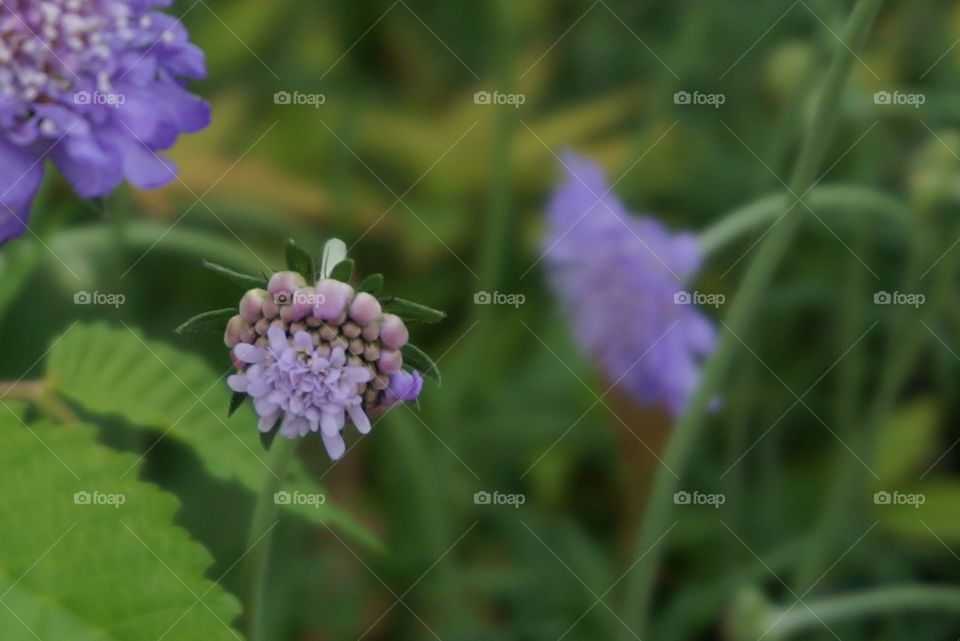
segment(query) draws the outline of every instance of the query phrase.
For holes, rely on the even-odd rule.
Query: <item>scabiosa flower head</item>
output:
[[[409,337],[405,322],[397,316],[383,313],[380,301],[368,292],[355,293],[351,285],[328,277],[320,280],[314,287],[305,286],[305,278],[291,271],[274,273],[265,289],[252,289],[241,298],[238,313],[229,320],[223,337],[239,372],[227,379],[232,390],[251,396],[261,432],[272,432],[279,423],[279,435],[295,439],[318,431],[331,458],[338,459],[346,452],[342,431],[349,422],[363,435],[371,430],[370,418],[398,403],[417,400],[424,382],[418,371],[406,372],[401,351]]]
[[[715,330],[707,318],[682,295],[685,284],[697,273],[702,256],[694,234],[669,232],[657,219],[629,214],[613,194],[600,167],[568,152],[562,160],[567,174],[550,199],[547,212],[548,228],[543,243],[551,284],[570,319],[574,336],[583,351],[597,362],[607,378],[645,405],[664,405],[675,417],[682,411],[698,382],[700,361],[714,346]]]
[[[171,147],[180,133],[199,130],[209,124],[209,106],[184,89],[181,79],[205,76],[204,54],[189,42],[181,22],[153,9],[169,5],[169,0],[3,0],[0,4],[0,243],[22,232],[43,173],[44,159],[49,157],[79,195],[83,198],[106,195],[124,179],[140,188],[157,188],[175,177],[173,164],[154,153]]]

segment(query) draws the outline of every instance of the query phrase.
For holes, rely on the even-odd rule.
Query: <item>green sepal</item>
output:
[[[347,283],[352,279],[355,268],[355,261],[351,259],[346,259],[336,264],[332,269],[330,273],[330,278],[346,283]]]
[[[406,321],[415,322],[436,323],[442,320],[446,317],[446,313],[442,311],[417,303],[403,299],[394,297],[390,297],[382,300],[384,310],[397,316]]]
[[[237,315],[237,308],[227,308],[223,309],[208,311],[195,316],[191,318],[175,329],[177,334],[218,334],[223,333],[228,322],[233,316]]]
[[[285,256],[288,269],[302,275],[308,283],[313,283],[316,279],[313,261],[309,254],[303,249],[292,239],[288,239],[285,243]]]
[[[204,260],[203,265],[208,269],[235,283],[246,290],[254,288],[261,289],[265,289],[267,285],[267,279],[238,272],[229,268]]]
[[[359,292],[365,292],[374,295],[378,294],[382,290],[384,283],[384,278],[383,274],[377,273],[368,276],[358,285],[357,290]]]
[[[415,369],[425,376],[432,379],[439,384],[442,384],[442,378],[439,369],[433,359],[422,350],[411,343],[407,343],[401,349],[404,365],[409,367]]]

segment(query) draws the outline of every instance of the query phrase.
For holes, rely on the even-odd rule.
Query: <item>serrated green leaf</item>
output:
[[[336,264],[331,271],[330,278],[346,283],[352,279],[355,268],[355,262],[351,259],[346,259]]]
[[[435,362],[423,351],[411,343],[407,343],[400,349],[403,356],[404,364],[417,370],[422,374],[434,380],[440,385],[442,381],[440,372]]]
[[[215,372],[199,358],[161,343],[147,339],[127,327],[116,328],[103,323],[76,325],[51,348],[47,363],[47,373],[54,390],[69,398],[92,413],[119,416],[133,427],[158,431],[165,438],[174,439],[192,448],[210,474],[218,478],[237,482],[252,492],[258,492],[263,485],[264,475],[273,473],[266,464],[259,441],[256,416],[249,405],[242,406],[228,420],[222,417],[223,408],[229,405],[231,392],[222,379],[225,372]],[[360,542],[378,548],[376,539],[341,509],[328,501],[321,506],[291,505],[287,508],[307,519],[337,527]],[[311,493],[322,493],[321,489],[309,476],[300,461],[293,461],[287,483],[290,488]]]
[[[368,276],[361,282],[357,288],[357,292],[366,292],[375,295],[381,291],[384,285],[384,278],[383,274],[378,273],[376,274],[372,274]]]
[[[314,268],[313,261],[309,254],[302,248],[297,245],[293,239],[288,239],[285,243],[285,256],[288,269],[302,275],[308,283],[313,283],[316,279],[316,274]]]
[[[446,317],[446,313],[440,310],[434,309],[414,302],[399,298],[393,297],[386,300],[383,306],[385,310],[398,316],[405,321],[416,322],[435,323],[441,321]]]
[[[29,431],[13,417],[0,410],[4,446],[0,451],[0,512],[17,522],[0,530],[0,589],[5,607],[0,609],[0,637],[5,641],[35,641],[39,639],[69,639],[73,641],[155,641],[160,637],[189,641],[236,641],[240,635],[230,627],[241,611],[236,599],[204,575],[213,561],[210,553],[172,522],[179,505],[175,497],[138,478],[139,457],[105,448],[95,441],[95,430],[85,425],[32,424]]]
[[[218,274],[245,289],[259,288],[264,289],[267,285],[267,280],[263,278],[241,273],[226,267],[207,261],[203,261],[204,267]]]
[[[179,334],[194,333],[205,334],[222,334],[226,327],[227,323],[237,312],[237,308],[224,308],[224,309],[208,311],[197,315],[180,325],[175,331]]]

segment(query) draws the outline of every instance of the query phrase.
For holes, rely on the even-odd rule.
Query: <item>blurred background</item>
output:
[[[123,190],[103,201],[81,203],[55,178],[33,215],[39,239],[20,239],[0,249],[3,377],[16,379],[76,320],[124,324],[208,362],[211,386],[230,363],[219,338],[174,335],[177,325],[203,310],[234,306],[242,293],[202,268],[201,258],[253,273],[283,268],[282,243],[289,236],[315,252],[334,235],[347,241],[361,274],[384,272],[388,291],[448,311],[446,322],[413,331],[444,371],[443,387],[428,383],[419,408],[391,412],[336,465],[314,443],[301,451],[334,502],[376,541],[366,544],[291,516],[277,530],[269,592],[271,638],[304,641],[351,639],[596,640],[622,636],[622,579],[638,558],[633,544],[651,482],[672,427],[662,409],[638,407],[605,379],[577,349],[545,283],[541,246],[544,204],[559,175],[561,150],[574,149],[602,165],[630,210],[654,214],[672,229],[701,230],[742,205],[783,190],[818,82],[852,2],[634,2],[611,0],[452,3],[428,0],[333,2],[182,0],[170,7],[208,57],[209,77],[192,88],[213,105],[213,125],[173,148],[181,179],[156,193]],[[787,609],[815,582],[807,600],[898,582],[954,583],[960,576],[960,475],[956,432],[960,331],[956,270],[960,179],[960,2],[886,3],[850,79],[821,185],[855,184],[883,191],[910,213],[902,226],[868,215],[809,218],[752,323],[681,487],[723,499],[721,505],[677,505],[659,570],[651,640],[728,639],[737,595],[752,589]],[[212,478],[189,449],[164,439],[149,450],[146,477],[175,492],[184,503],[176,520],[214,553],[217,578],[244,553],[252,498],[232,483]],[[810,628],[808,638],[948,640],[960,635],[957,617],[905,613]],[[710,257],[696,287],[733,298],[764,224]],[[102,439],[120,448],[144,451],[157,439],[123,431],[118,417],[103,421]],[[875,306],[877,291],[923,293],[941,293],[937,307]],[[826,516],[823,507],[839,479],[855,484],[857,500]],[[123,294],[121,306],[73,304],[79,291]],[[480,291],[522,295],[522,305],[477,305]],[[927,240],[917,270],[910,272],[908,246],[915,233]],[[923,96],[921,105],[876,99],[877,91]],[[876,492],[923,497],[921,504],[883,500]],[[825,527],[836,535],[824,550],[811,542]],[[239,595],[242,576],[232,572],[222,583]],[[679,94],[723,97],[699,105]],[[895,359],[900,342],[913,350]]]

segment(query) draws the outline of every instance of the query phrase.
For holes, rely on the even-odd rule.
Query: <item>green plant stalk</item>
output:
[[[666,543],[659,540],[669,528],[673,508],[672,497],[679,483],[673,473],[682,474],[697,441],[708,405],[726,374],[739,344],[738,334],[744,331],[751,316],[797,230],[800,222],[800,212],[794,210],[776,225],[758,249],[727,317],[728,331],[722,333],[715,350],[706,363],[698,388],[677,425],[664,457],[664,466],[658,471],[635,550],[636,565],[627,578],[623,615],[626,626],[621,636],[625,641],[635,635],[646,636],[655,583],[655,574]],[[862,47],[882,0],[858,0],[838,43],[814,112],[805,132],[796,168],[790,181],[790,190],[802,195],[813,183],[831,139],[845,83],[855,58],[853,53]]]
[[[273,473],[267,473],[262,489],[256,499],[248,539],[248,586],[246,610],[249,641],[265,641],[264,622],[264,613],[266,586],[270,557],[270,550],[273,532],[278,520],[279,505],[275,502],[274,495],[282,488],[287,469],[295,454],[297,440],[280,437],[275,440],[271,449],[267,465]]]
[[[842,214],[877,215],[901,227],[906,232],[911,233],[915,228],[912,212],[906,204],[891,196],[873,189],[851,185],[832,185],[814,188],[803,201],[814,211]],[[699,243],[704,254],[713,255],[735,242],[762,227],[774,223],[795,200],[790,194],[777,193],[762,197],[723,216],[699,234]],[[805,210],[802,205],[796,205],[795,209]]]
[[[769,630],[765,638],[775,641],[786,639],[798,632],[871,616],[885,616],[896,611],[935,612],[952,613],[960,617],[960,588],[923,585],[904,585],[878,588],[860,593],[844,595],[835,595],[822,600],[774,612],[770,616]]]

